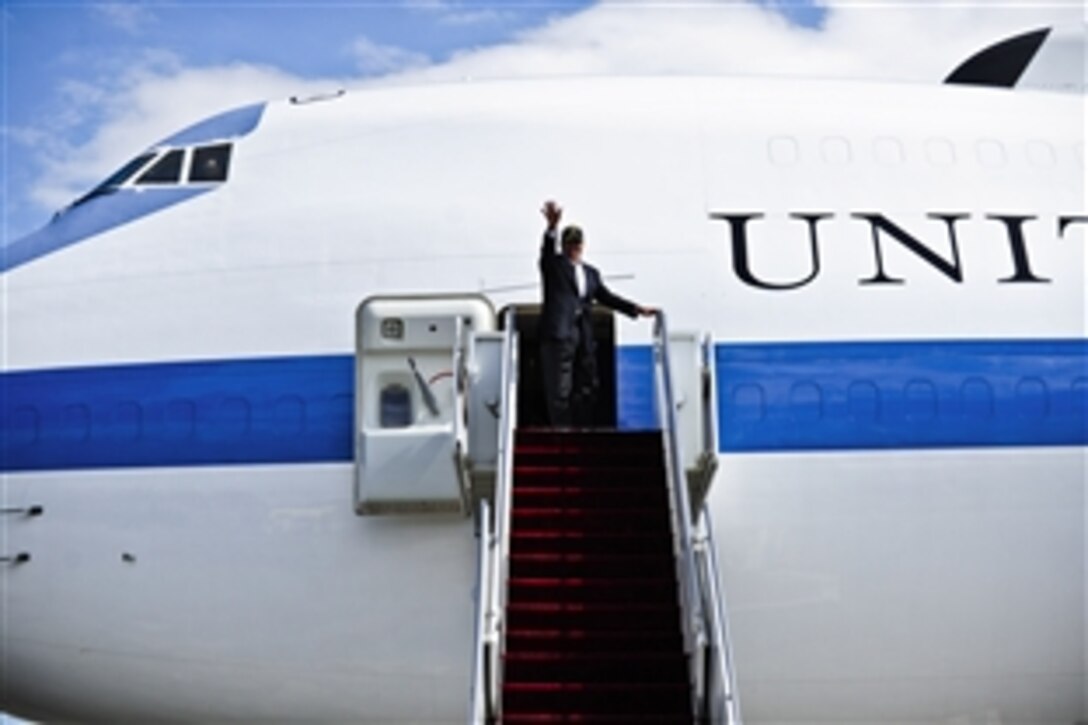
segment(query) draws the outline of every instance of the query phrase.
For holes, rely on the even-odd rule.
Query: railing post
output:
[[[454,438],[454,465],[461,498],[462,512],[469,517],[472,512],[472,487],[467,465],[468,443],[466,421],[466,402],[467,378],[466,363],[467,349],[471,341],[470,328],[464,324],[461,317],[455,319],[455,335],[456,345],[454,351],[452,364],[453,376],[453,401],[452,422]]]
[[[473,672],[473,704],[470,715],[470,725],[489,725],[501,718],[502,658],[505,646],[505,618],[509,565],[509,545],[512,503],[512,485],[518,361],[516,321],[512,308],[507,314],[503,345],[500,388],[501,402],[499,418],[493,516],[486,500],[481,502],[482,517],[486,517],[486,524],[481,525],[481,537],[486,529],[487,539],[481,539],[481,576],[487,576],[479,590],[477,623],[476,660]]]
[[[722,709],[725,715],[723,722],[728,725],[741,725],[741,711],[734,664],[732,656],[731,637],[728,619],[723,597],[718,586],[719,574],[712,524],[709,510],[703,509],[698,524],[701,531],[703,565],[701,569],[705,579],[706,605],[710,626],[712,651],[721,682]]]
[[[477,611],[475,625],[473,671],[469,725],[484,725],[491,717],[490,693],[488,692],[489,648],[490,613],[487,605],[490,600],[489,589],[491,582],[490,568],[491,560],[490,552],[492,539],[491,510],[486,499],[481,499],[479,509],[479,548],[477,578]]]

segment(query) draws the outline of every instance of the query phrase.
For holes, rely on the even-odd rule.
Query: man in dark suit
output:
[[[549,421],[554,426],[588,425],[592,423],[592,413],[598,382],[591,310],[594,301],[632,317],[654,314],[654,309],[640,306],[613,293],[606,287],[597,269],[583,261],[584,236],[580,228],[572,225],[562,229],[561,252],[555,252],[562,209],[553,201],[547,201],[542,209],[547,225],[540,253],[539,265],[544,297],[540,320],[541,364]]]

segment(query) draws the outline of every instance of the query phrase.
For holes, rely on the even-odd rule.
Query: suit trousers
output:
[[[541,339],[541,367],[549,423],[555,427],[590,426],[593,422],[593,415],[599,383],[591,329],[588,328],[588,320],[584,319],[573,325],[574,337],[561,339]]]

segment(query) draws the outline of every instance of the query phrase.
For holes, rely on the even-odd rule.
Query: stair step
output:
[[[642,533],[656,531],[669,531],[670,523],[667,510],[642,508],[619,511],[596,509],[562,508],[532,508],[523,506],[514,508],[512,513],[514,530],[529,531],[550,531],[593,532],[600,531]]]
[[[681,718],[677,722],[691,721],[691,705],[689,685],[685,683],[564,683],[560,682],[532,683],[515,683],[505,683],[503,690],[503,713],[537,712],[573,714],[577,713],[614,715],[669,714]]]
[[[504,661],[504,682],[509,683],[523,682],[600,683],[686,683],[688,678],[687,663],[682,651],[667,653],[644,653],[636,652],[604,653],[559,651],[555,652],[531,651],[527,652],[507,652]]]
[[[600,470],[610,467],[641,467],[659,469],[664,465],[663,452],[656,448],[595,451],[571,451],[545,446],[522,446],[515,449],[515,460],[518,465],[543,466],[559,466]]]
[[[559,463],[553,460],[545,464],[531,465],[522,462],[515,456],[513,483],[515,492],[520,487],[562,486],[581,487],[596,489],[617,488],[646,488],[665,491],[665,475],[663,466],[641,466],[635,465],[611,466],[599,468]]]
[[[690,718],[675,714],[665,714],[627,713],[619,715],[611,715],[596,713],[574,712],[570,713],[505,713],[502,719],[503,725],[549,725],[555,723],[577,725],[674,725],[693,722]]]
[[[589,577],[619,579],[647,577],[671,577],[675,575],[675,566],[671,557],[656,555],[648,555],[577,553],[521,553],[512,555],[510,561],[510,577]]]
[[[616,448],[631,449],[644,449],[651,446],[661,447],[662,435],[659,430],[645,431],[625,431],[594,429],[584,430],[568,430],[519,428],[515,432],[515,446],[548,446],[557,447],[570,451],[596,451]]]
[[[595,486],[591,484],[581,485],[567,485],[559,483],[537,486],[524,485],[513,488],[513,498],[514,506],[588,508],[606,508],[618,510],[634,508],[666,508],[668,503],[665,487]]]
[[[654,630],[642,629],[625,630],[577,629],[509,629],[506,638],[508,652],[531,652],[535,651],[558,652],[634,652],[643,654],[656,653],[683,652],[683,645],[679,627]]]
[[[507,625],[510,629],[609,630],[638,630],[671,632],[679,628],[680,614],[678,605],[675,601],[647,602],[524,602],[510,601],[507,606]]]
[[[511,532],[511,555],[531,553],[627,554],[632,555],[652,554],[658,555],[664,552],[671,552],[672,543],[671,530],[638,531],[634,532],[614,531],[536,530],[521,530],[515,527]]]
[[[509,579],[509,602],[583,602],[624,602],[633,601],[642,603],[675,601],[678,595],[675,578],[636,578],[619,580],[594,578],[519,578]]]
[[[504,663],[503,723],[692,723],[690,680],[681,631],[669,502],[660,432],[564,431],[544,429],[516,431],[513,499]]]

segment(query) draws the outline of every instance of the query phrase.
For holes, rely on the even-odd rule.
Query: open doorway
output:
[[[518,421],[518,428],[547,426],[545,399],[539,357],[539,329],[540,305],[536,304],[514,305],[519,336]],[[593,427],[615,428],[617,407],[616,398],[616,359],[614,314],[606,308],[595,306],[592,313],[598,375],[600,385],[593,413]],[[506,319],[504,314],[500,314],[501,325]]]

